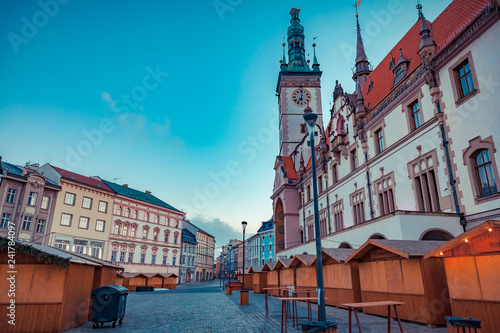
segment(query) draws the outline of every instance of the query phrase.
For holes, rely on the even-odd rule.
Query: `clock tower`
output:
[[[288,63],[285,53],[286,44],[283,44],[283,57],[276,90],[279,101],[279,156],[291,156],[298,171],[299,155],[295,148],[302,142],[307,133],[307,127],[303,118],[305,108],[309,105],[318,116],[317,124],[322,126],[323,122],[322,115],[320,78],[322,73],[319,68],[319,64],[314,53],[312,69],[306,60],[305,54],[304,35],[304,28],[300,23],[299,14],[300,10],[293,8],[290,12],[291,18],[287,36],[288,48]],[[303,152],[306,161],[309,159],[310,153],[306,151]]]

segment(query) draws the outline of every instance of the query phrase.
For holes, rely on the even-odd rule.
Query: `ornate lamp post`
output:
[[[318,199],[317,186],[316,163],[316,159],[314,139],[315,127],[318,116],[317,114],[312,112],[312,110],[308,105],[304,111],[305,115],[303,117],[307,125],[310,137],[311,156],[312,166],[312,181],[313,185],[314,207],[315,232],[316,254],[317,276],[318,298],[318,302],[320,321],[326,321],[326,314],[324,292],[323,273],[321,255],[321,238],[319,220],[319,214]]]

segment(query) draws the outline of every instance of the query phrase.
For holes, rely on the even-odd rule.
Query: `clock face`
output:
[[[312,96],[310,91],[304,88],[297,88],[292,92],[291,97],[292,102],[296,105],[301,107],[305,107],[311,100],[311,96]]]

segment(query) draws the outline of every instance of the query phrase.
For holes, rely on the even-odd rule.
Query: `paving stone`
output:
[[[106,323],[99,330],[110,332],[214,332],[228,333],[280,332],[281,324],[281,302],[274,297],[269,297],[269,319],[265,315],[265,295],[249,292],[249,305],[245,306],[239,305],[239,291],[233,291],[233,295],[225,295],[225,291],[221,290],[219,280],[202,283],[196,282],[179,285],[177,289],[138,293],[134,292],[129,293],[126,306],[126,312],[122,326],[111,327],[111,323]],[[387,318],[359,313],[362,326],[362,331],[368,333],[378,333],[387,332]],[[348,310],[327,306],[327,320],[338,323],[338,332],[348,332]],[[447,332],[446,328],[429,328],[424,325],[402,322],[405,333],[443,333]],[[82,326],[68,331],[72,333],[85,332],[99,332],[92,328],[92,321]],[[298,302],[298,310],[299,316],[305,316],[307,312],[306,303]],[[302,331],[292,327],[292,321],[288,320],[288,332],[297,333]],[[391,326],[391,332],[399,332],[397,321],[392,321]],[[313,320],[317,319],[316,305],[313,303]],[[357,332],[357,327],[353,315],[353,332]]]

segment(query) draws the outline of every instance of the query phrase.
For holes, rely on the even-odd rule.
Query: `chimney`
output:
[[[123,186],[128,188],[128,184],[123,184]]]
[[[147,190],[144,192],[147,194],[151,194],[151,191]]]

